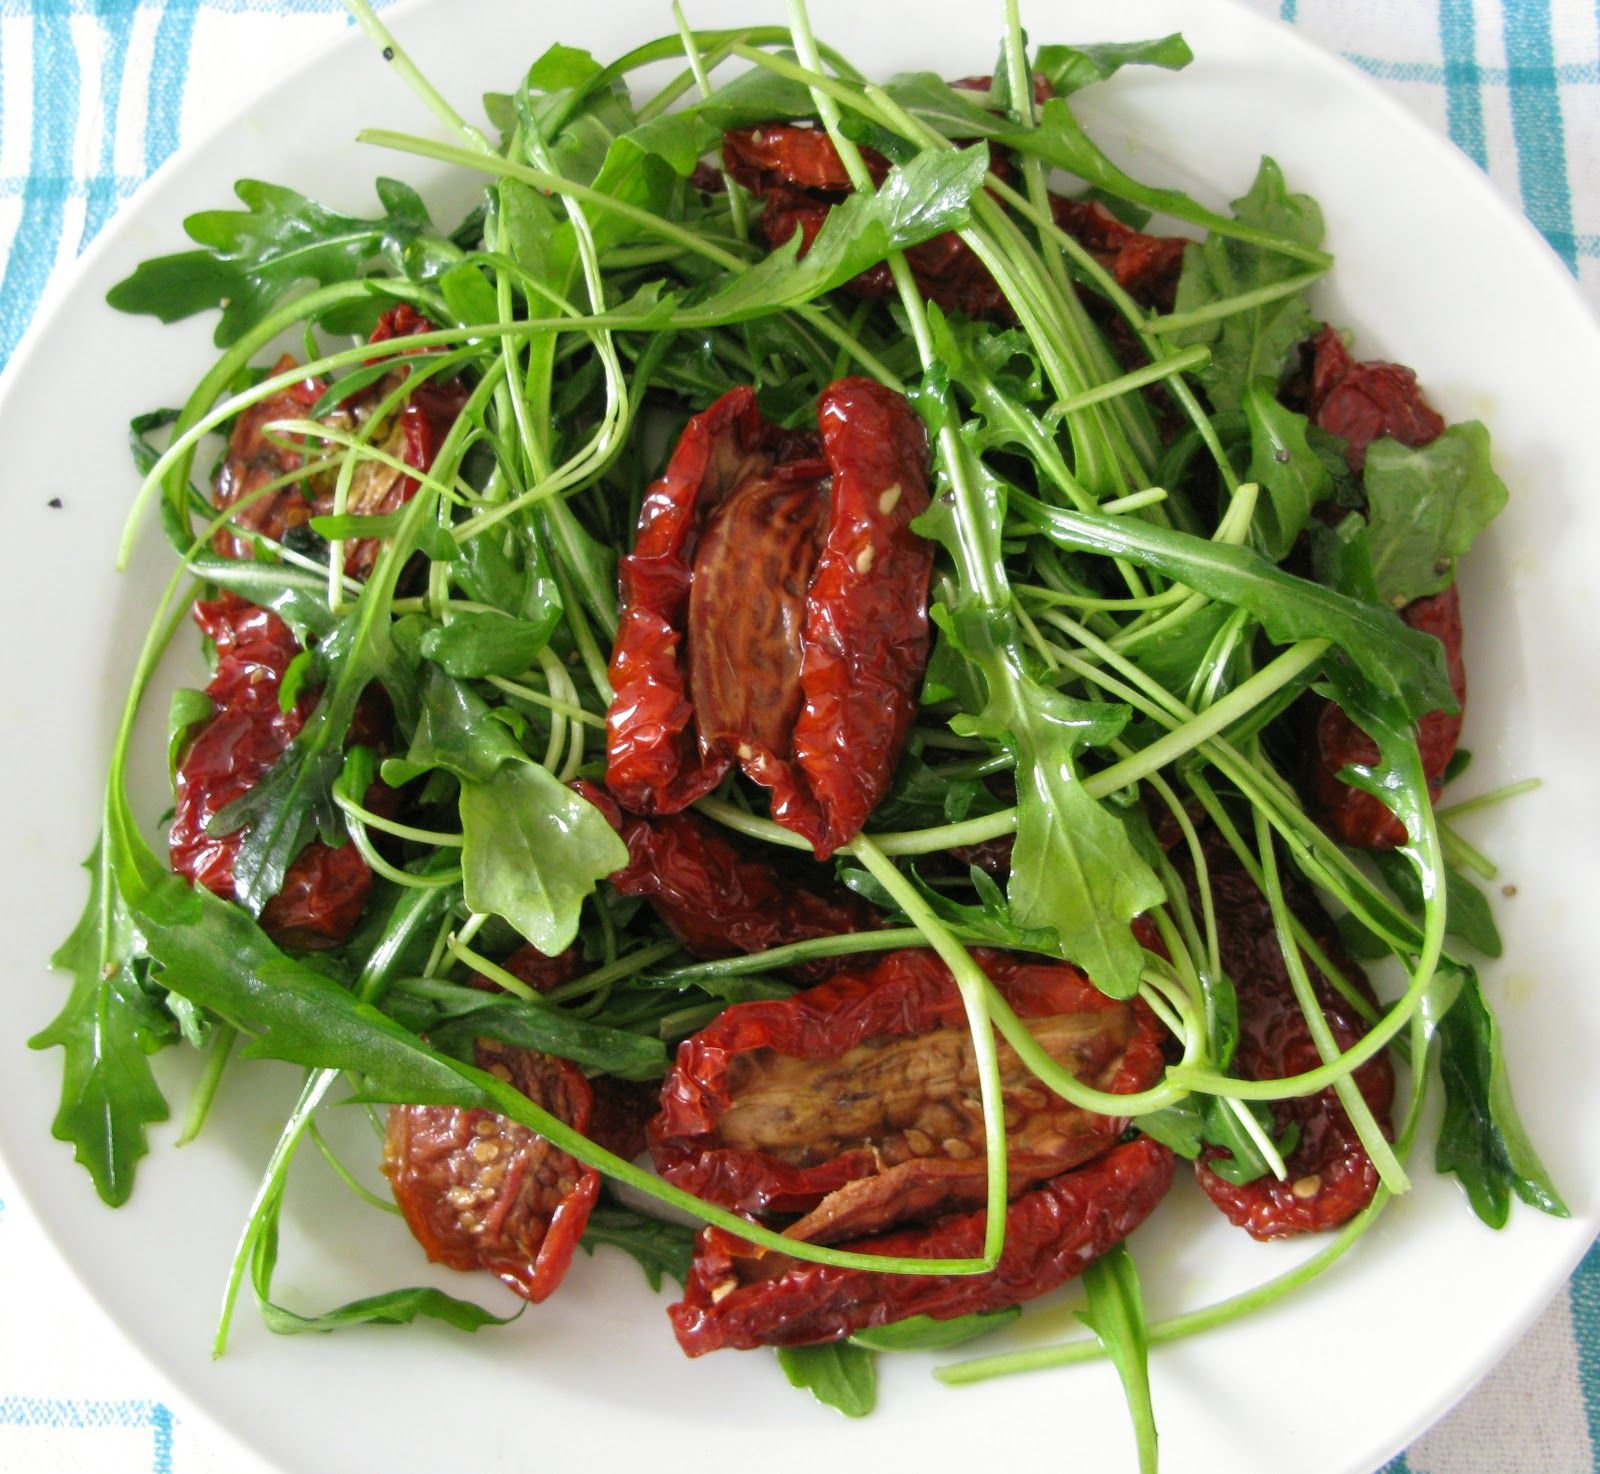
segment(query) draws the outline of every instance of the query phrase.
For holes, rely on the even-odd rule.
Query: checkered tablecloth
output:
[[[20,340],[52,275],[81,251],[145,177],[185,139],[202,134],[348,25],[336,0],[0,0],[0,368]],[[1600,305],[1600,7],[1595,0],[1246,0],[1344,55],[1486,169],[1510,201],[1525,212]],[[261,1474],[265,1466],[178,1396],[102,1316],[59,1260],[0,1168],[0,1474],[136,1474]],[[1600,1251],[1595,1251],[1527,1338],[1448,1416],[1384,1474],[1589,1474],[1600,1448]]]

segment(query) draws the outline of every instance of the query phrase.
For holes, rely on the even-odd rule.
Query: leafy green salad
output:
[[[1333,267],[1318,206],[1267,157],[1226,212],[1124,172],[1079,123],[1076,95],[1131,65],[1178,70],[1191,60],[1181,36],[1113,46],[1034,44],[1005,0],[991,76],[869,75],[813,36],[802,0],[784,25],[696,31],[686,20],[613,61],[554,44],[474,122],[440,94],[362,0],[346,4],[437,123],[430,137],[371,130],[360,142],[482,184],[470,215],[441,221],[412,186],[380,177],[371,216],[337,214],[283,184],[239,181],[240,207],[190,216],[191,249],[141,264],[109,301],[166,322],[215,311],[217,358],[180,407],[151,409],[131,430],[139,482],[123,547],[154,517],[177,556],[122,708],[82,920],[54,957],[72,990],[34,1045],[64,1051],[56,1124],[108,1205],[123,1204],[167,1100],[151,1058],[171,1046],[204,1055],[179,1141],[199,1133],[219,1091],[251,1091],[256,1059],[288,1061],[306,1074],[243,1226],[215,1345],[246,1287],[274,1332],[437,1319],[468,1332],[506,1323],[468,1298],[412,1286],[320,1311],[280,1304],[273,1286],[290,1163],[309,1147],[374,1210],[402,1214],[431,1257],[543,1299],[575,1246],[624,1250],[720,1337],[685,1349],[734,1344],[736,1314],[797,1384],[854,1416],[874,1405],[874,1358],[995,1333],[1069,1272],[1026,1217],[1040,1192],[1080,1193],[1111,1156],[1028,1167],[1027,1110],[1070,1109],[1106,1128],[1094,1152],[1138,1150],[1259,1238],[1324,1231],[1317,1253],[1234,1299],[1147,1318],[1125,1212],[1082,1271],[1084,1338],[937,1366],[947,1384],[1109,1357],[1124,1382],[1143,1470],[1157,1458],[1147,1350],[1269,1305],[1340,1260],[1430,1158],[1493,1228],[1516,1199],[1566,1213],[1516,1115],[1479,963],[1501,947],[1482,885],[1497,873],[1451,821],[1530,785],[1451,804],[1441,793],[1466,767],[1456,562],[1505,502],[1483,425],[1444,423],[1409,374],[1324,324],[1316,289]],[[938,1145],[939,1209],[894,1201],[866,1231],[810,1234],[788,1209],[683,1186],[667,1097],[693,1088],[692,1051],[736,1018],[772,1032],[922,966],[927,955],[960,1026],[967,1117]],[[914,472],[869,488],[911,568],[855,557],[838,592],[827,550],[787,597],[791,624],[753,646],[768,575],[811,536],[701,510],[677,585],[688,623],[637,635],[671,559],[645,547],[735,453],[714,416],[741,406],[737,499],[790,494],[825,523],[882,444],[835,454],[835,430],[854,404],[899,406]],[[865,816],[820,840],[780,803],[759,741],[714,737],[712,709],[739,702],[780,747],[816,717]],[[1012,977],[1091,985],[1083,1013],[1153,1042],[1149,1075],[1115,1086],[1055,1046]],[[170,693],[170,800],[131,780],[129,742],[197,608],[212,684]],[[787,667],[798,610],[900,694],[826,717],[809,642]],[[699,788],[619,781],[625,747],[662,691]],[[894,1279],[880,1310],[802,1337],[794,1320],[826,1290],[857,1306]],[[336,1156],[318,1126],[334,1106],[372,1115],[370,1159]],[[833,817],[819,758],[797,737],[776,766]],[[765,1155],[765,1173],[814,1168],[839,1141]],[[529,1171],[505,1225],[488,1209],[510,1160]],[[712,691],[698,649],[723,638],[735,695]],[[1027,1251],[1032,1289],[982,1290]],[[847,1062],[887,1045],[870,1030],[830,1047]],[[713,533],[735,551],[712,585]],[[751,1080],[789,1046],[752,1051]]]

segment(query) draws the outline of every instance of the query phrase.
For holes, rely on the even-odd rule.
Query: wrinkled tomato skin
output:
[[[281,680],[300,647],[278,615],[226,593],[216,600],[195,605],[195,620],[217,649],[217,669],[207,689],[215,710],[188,745],[176,776],[175,813],[168,840],[173,871],[227,899],[233,898],[233,867],[242,839],[241,831],[223,835],[207,834],[207,824],[224,808],[250,791],[272,767],[301,728],[316,699],[305,692],[289,712],[279,710]],[[267,903],[260,916],[262,927],[278,941],[300,947],[324,947],[341,943],[355,927],[371,885],[371,872],[352,844],[334,847],[313,839],[291,863],[280,892]]]
[[[1016,1305],[1059,1287],[1135,1230],[1171,1186],[1174,1162],[1168,1148],[1141,1137],[1016,1198],[1007,1209],[1005,1248],[994,1272],[972,1276],[914,1276],[845,1269],[791,1260],[761,1251],[717,1228],[701,1230],[684,1299],[668,1311],[681,1348],[692,1357],[716,1350],[824,1343],[920,1314],[939,1320]],[[977,1257],[983,1250],[985,1212],[952,1214],[927,1226],[869,1237],[840,1246],[853,1252],[910,1257]]]
[[[1172,310],[1186,247],[1191,243],[1186,238],[1150,236],[1124,224],[1098,203],[1051,196],[1052,212],[1057,225],[1082,243],[1139,305],[1164,313]]]
[[[737,762],[749,778],[771,789],[773,819],[808,839],[820,860],[853,837],[886,791],[914,713],[928,648],[927,597],[933,550],[909,525],[927,505],[928,444],[921,423],[904,398],[865,379],[842,379],[818,398],[818,436],[792,436],[763,421],[751,389],[733,389],[688,424],[663,476],[647,492],[635,547],[621,566],[623,605],[610,668],[614,697],[607,719],[607,786],[630,813],[674,814],[710,791]],[[782,525],[751,518],[751,492],[784,511]],[[763,693],[758,715],[739,694],[743,685]],[[721,516],[738,510],[740,538],[731,538]],[[806,498],[825,502],[825,515],[805,520]]]
[[[736,1004],[683,1044],[661,1090],[661,1113],[650,1125],[650,1144],[657,1168],[668,1181],[720,1206],[742,1212],[808,1215],[788,1231],[802,1237],[833,1240],[980,1204],[985,1190],[982,1111],[961,996],[947,967],[928,949],[888,953],[792,998]],[[1163,1069],[1160,1033],[1147,1008],[1106,999],[1072,966],[979,950],[973,956],[1048,1051],[1052,1036],[1038,1031],[1070,1021],[1071,1034],[1057,1059],[1081,1079],[1106,1092],[1127,1093],[1147,1088]],[[1003,1044],[1001,1065],[1013,1194],[1109,1150],[1128,1120],[1081,1112],[1046,1092]],[[776,1069],[779,1081],[776,1095],[751,1094]]]
[[[1361,848],[1392,849],[1406,842],[1405,825],[1375,797],[1340,780],[1338,775],[1346,766],[1366,766],[1379,762],[1379,747],[1332,702],[1322,702],[1317,711],[1310,768],[1311,790],[1327,827],[1345,844]],[[1453,714],[1438,710],[1424,714],[1417,725],[1418,748],[1431,799],[1436,802],[1442,791],[1444,775],[1457,748],[1463,724],[1467,689],[1463,652],[1463,630],[1458,589],[1454,583],[1442,593],[1411,602],[1399,614],[1409,627],[1438,638],[1444,649],[1447,672],[1458,709]]]
[[[1234,1185],[1208,1169],[1222,1151],[1208,1147],[1195,1167],[1198,1184],[1228,1219],[1261,1241],[1336,1228],[1369,1204],[1378,1184],[1378,1174],[1332,1088],[1312,1095],[1273,1103],[1274,1133],[1279,1138],[1293,1124],[1300,1138],[1286,1158],[1287,1178],[1281,1182],[1269,1174],[1242,1185]],[[1281,1079],[1318,1068],[1323,1063],[1293,992],[1267,900],[1216,831],[1207,831],[1203,842],[1217,913],[1222,968],[1235,984],[1241,1034],[1232,1065],[1244,1079]],[[1346,952],[1333,923],[1304,882],[1286,869],[1281,876],[1289,905],[1318,946],[1360,996],[1376,1001],[1364,973]],[[1333,1038],[1341,1051],[1351,1048],[1368,1030],[1363,1019],[1306,957],[1305,964]],[[1354,1081],[1388,1136],[1395,1083],[1393,1066],[1384,1052],[1354,1071]],[[1188,861],[1179,850],[1174,857],[1187,874]]]
[[[1311,340],[1312,357],[1309,414],[1318,427],[1345,440],[1350,469],[1359,473],[1364,467],[1367,449],[1374,440],[1389,437],[1411,447],[1425,446],[1444,432],[1445,421],[1424,399],[1412,369],[1379,360],[1354,361],[1336,331],[1327,326]]]
[[[551,1295],[565,1275],[599,1193],[600,1176],[526,1127],[492,1112],[431,1105],[393,1106],[388,1117],[383,1168],[406,1222],[431,1261],[462,1271],[488,1270],[518,1295],[536,1304]],[[589,1130],[593,1099],[583,1073],[570,1063],[532,1052],[479,1040],[477,1066],[507,1081],[537,1104],[582,1133]]]
[[[610,795],[583,781],[574,786],[606,815],[629,849],[629,863],[608,880],[622,896],[644,899],[676,939],[692,954],[705,960],[763,952],[775,947],[841,934],[877,929],[882,924],[880,914],[864,900],[828,879],[824,870],[803,878],[753,854],[717,826],[691,812],[651,819],[624,817]],[[849,963],[849,957],[816,960],[787,970],[799,979],[816,982]]]

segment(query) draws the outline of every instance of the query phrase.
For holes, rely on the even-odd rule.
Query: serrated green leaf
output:
[[[184,230],[202,249],[148,260],[107,292],[107,303],[123,312],[151,314],[168,323],[208,308],[223,308],[214,338],[218,346],[228,346],[267,317],[283,301],[303,287],[358,279],[372,262],[386,251],[396,256],[428,226],[414,193],[387,180],[389,198],[400,203],[401,213],[365,220],[331,211],[286,187],[245,179],[234,186],[246,209],[204,211],[187,218]]]
[[[591,1257],[598,1246],[609,1245],[629,1254],[640,1266],[652,1291],[660,1292],[664,1275],[669,1275],[681,1285],[686,1285],[693,1257],[695,1231],[683,1225],[662,1220],[631,1210],[602,1204],[592,1211],[580,1244]]]
[[[1181,34],[1173,34],[1141,41],[1080,46],[1046,45],[1038,48],[1033,69],[1050,82],[1056,95],[1065,96],[1094,83],[1106,80],[1126,65],[1150,65],[1173,71],[1184,69],[1193,59],[1193,53]]]
[[[876,1402],[876,1369],[873,1353],[848,1341],[830,1344],[778,1348],[777,1359],[791,1385],[810,1391],[817,1400],[853,1418],[864,1417],[872,1411]]]
[[[1304,290],[1257,307],[1174,335],[1174,341],[1183,345],[1202,343],[1211,348],[1211,362],[1196,373],[1217,411],[1239,409],[1255,380],[1265,378],[1275,387],[1287,365],[1291,351],[1317,327]],[[1305,271],[1305,262],[1213,230],[1204,244],[1187,248],[1174,307],[1178,314],[1277,283]],[[1320,247],[1324,231],[1320,209],[1309,195],[1289,193],[1277,162],[1265,157],[1249,192],[1233,203],[1234,220],[1252,229],[1311,248]]]
[[[525,762],[507,764],[485,780],[463,780],[460,807],[463,836],[462,865],[466,901],[474,911],[502,916],[546,955],[553,956],[567,948],[576,936],[583,902],[598,882],[628,864],[628,850],[600,811],[537,764]]]
[[[1386,437],[1368,448],[1363,480],[1368,503],[1368,544],[1378,597],[1393,608],[1444,590],[1455,580],[1455,562],[1505,506],[1507,489],[1492,469],[1488,431],[1475,421],[1453,425],[1427,446],[1412,449]]]
[[[168,1119],[168,1107],[149,1066],[148,1056],[168,1041],[133,970],[142,942],[117,885],[110,855],[98,841],[85,866],[90,878],[88,901],[76,927],[51,958],[52,967],[72,974],[71,992],[58,1016],[27,1042],[33,1049],[61,1048],[64,1052],[62,1093],[51,1131],[56,1139],[73,1144],[76,1160],[89,1171],[100,1198],[110,1206],[120,1206],[131,1195],[138,1161],[148,1152],[146,1126]]]

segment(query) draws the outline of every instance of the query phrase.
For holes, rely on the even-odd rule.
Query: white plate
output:
[[[243,1307],[228,1358],[207,1357],[212,1318],[237,1228],[293,1085],[293,1072],[255,1065],[233,1078],[203,1139],[175,1154],[162,1127],[131,1205],[112,1215],[48,1130],[61,1059],[21,1045],[55,1011],[63,986],[41,963],[76,915],[114,713],[167,556],[149,535],[130,576],[111,574],[113,542],[133,485],[122,428],[135,411],[180,400],[208,360],[210,320],[167,329],[105,309],[103,292],[144,256],[178,247],[185,213],[225,204],[236,176],[289,182],[335,207],[368,210],[374,173],[398,173],[438,196],[439,174],[342,143],[368,124],[428,130],[430,120],[353,34],[146,185],[71,275],[16,360],[0,412],[9,512],[0,583],[8,653],[0,716],[9,816],[0,880],[10,908],[0,1020],[0,1116],[7,1162],[70,1261],[110,1314],[193,1399],[288,1470],[360,1467],[404,1474],[638,1463],[659,1470],[913,1467],[932,1472],[986,1467],[997,1451],[1098,1470],[1127,1467],[1132,1453],[1115,1376],[1103,1365],[947,1392],[920,1357],[886,1357],[880,1412],[853,1424],[786,1387],[767,1356],[681,1358],[634,1265],[610,1252],[578,1263],[560,1294],[509,1329],[467,1337],[429,1328],[275,1339]],[[1513,501],[1466,569],[1474,790],[1537,773],[1547,786],[1502,814],[1473,821],[1519,893],[1498,907],[1508,956],[1488,974],[1525,1117],[1576,1214],[1563,1224],[1520,1209],[1504,1234],[1487,1231],[1418,1152],[1418,1184],[1344,1264],[1296,1300],[1220,1333],[1158,1351],[1152,1375],[1168,1474],[1208,1470],[1365,1474],[1432,1420],[1496,1359],[1560,1284],[1593,1236],[1600,1160],[1600,1018],[1587,943],[1599,884],[1594,561],[1600,534],[1589,449],[1600,369],[1600,336],[1560,265],[1469,164],[1345,66],[1240,9],[1159,1],[1032,4],[1037,39],[1114,39],[1184,29],[1200,60],[1183,76],[1133,71],[1082,100],[1092,122],[1138,174],[1190,180],[1218,203],[1244,190],[1264,149],[1324,205],[1339,266],[1324,307],[1357,330],[1360,349],[1410,362],[1447,416],[1487,418]],[[521,0],[426,0],[400,13],[399,33],[447,93],[466,108],[557,38],[611,55],[668,27],[662,3],[546,7]],[[293,1188],[280,1289],[290,1301],[315,1305],[422,1279],[493,1300],[491,1285],[428,1269],[399,1223],[359,1207],[307,1153]],[[871,72],[926,67],[951,75],[983,70],[995,52],[998,5],[817,0],[817,28]],[[1135,1240],[1154,1317],[1196,1305],[1282,1270],[1308,1246],[1258,1246],[1181,1190]],[[693,0],[695,23],[722,26],[777,14],[776,0]],[[1054,1302],[1024,1318],[1030,1340],[1076,1334],[1066,1308]],[[141,770],[150,815],[163,806],[154,744]]]

